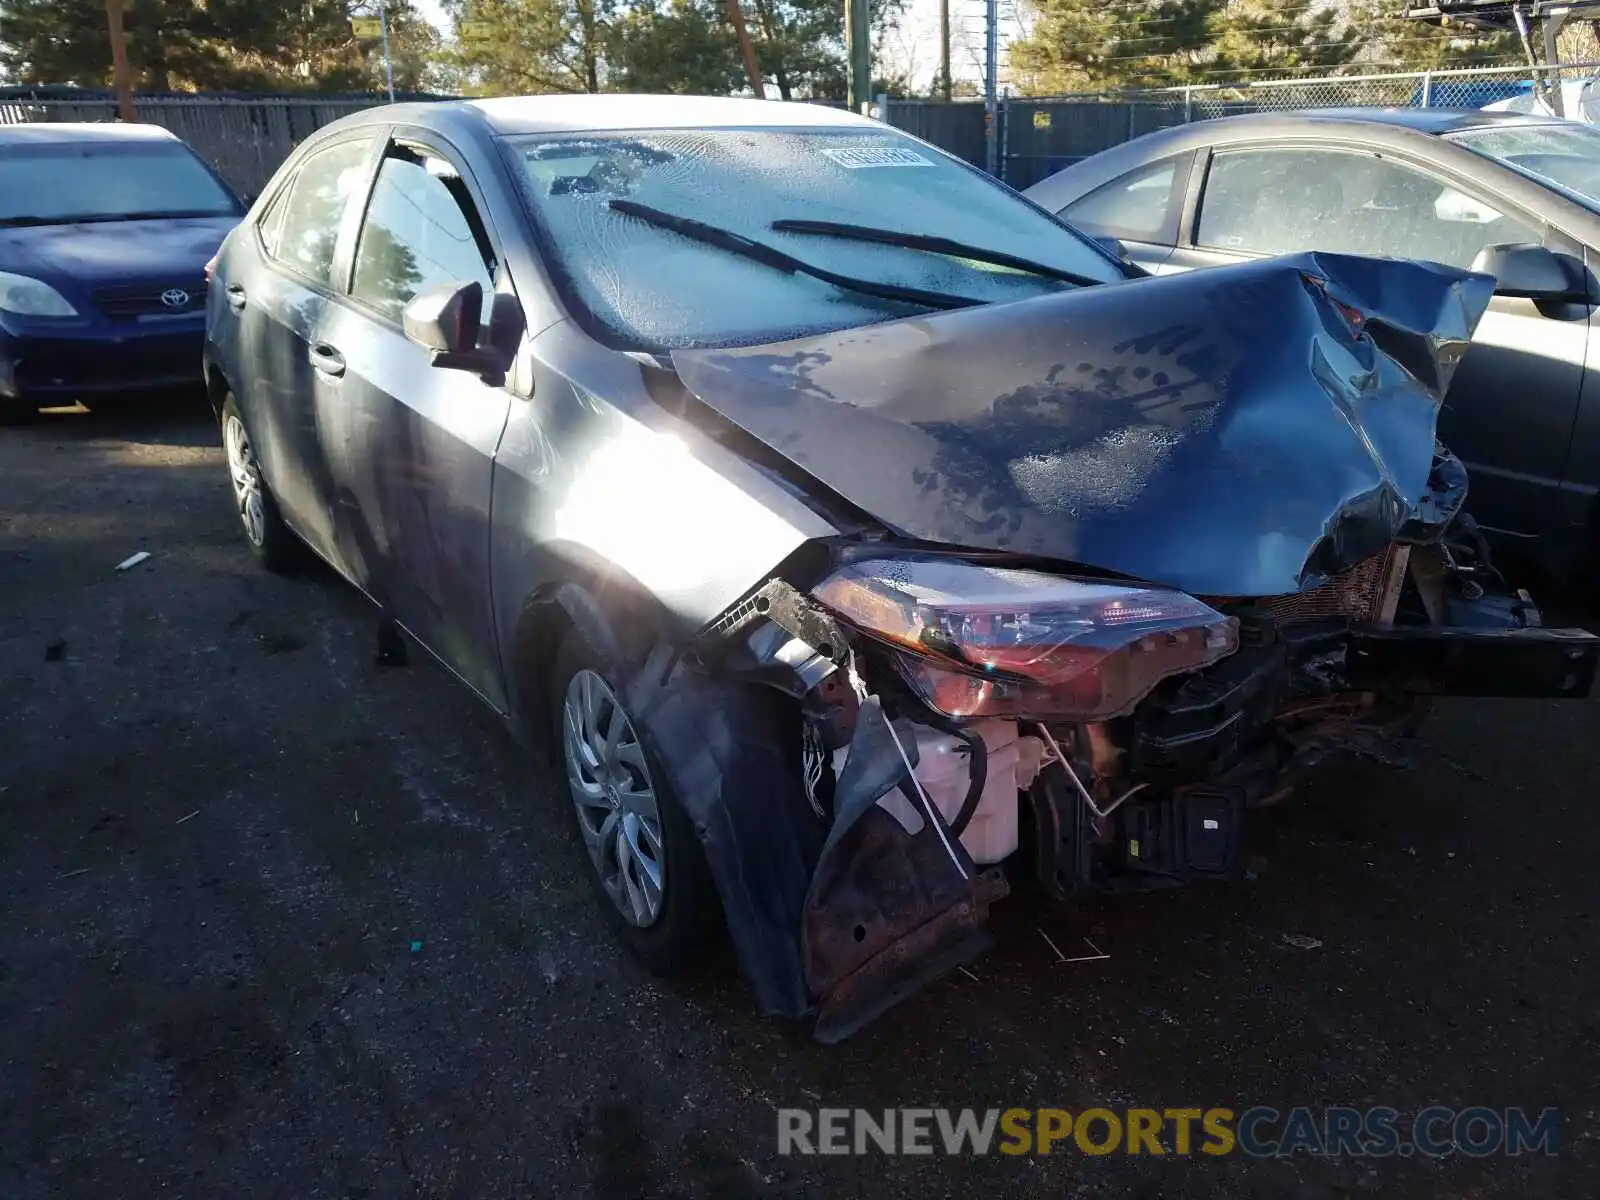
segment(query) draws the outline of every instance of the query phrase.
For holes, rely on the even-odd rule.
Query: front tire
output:
[[[703,959],[721,920],[720,904],[694,827],[621,699],[622,690],[579,634],[573,631],[561,648],[550,680],[553,729],[571,794],[575,829],[589,867],[589,876],[620,938],[646,967],[660,975],[678,974]]]
[[[225,398],[220,415],[224,447],[226,453],[235,512],[243,527],[247,542],[258,560],[267,570],[281,573],[293,566],[297,549],[295,536],[283,521],[279,509],[261,472],[250,437],[232,393]]]

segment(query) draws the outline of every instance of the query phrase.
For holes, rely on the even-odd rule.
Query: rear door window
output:
[[[1175,243],[1179,213],[1189,175],[1190,155],[1185,154],[1146,165],[1103,185],[1069,205],[1058,214],[1074,225],[1098,235],[1133,241],[1170,245]]]
[[[267,211],[259,228],[264,249],[273,260],[321,286],[330,285],[334,254],[341,221],[352,198],[361,190],[371,141],[364,138],[338,142],[310,154]]]
[[[1485,246],[1498,243],[1541,241],[1540,233],[1525,222],[1415,166],[1354,148],[1287,147],[1250,149],[1216,154],[1208,174],[1195,233],[1196,244],[1210,248],[1271,255],[1310,250],[1433,261],[1465,269]]]

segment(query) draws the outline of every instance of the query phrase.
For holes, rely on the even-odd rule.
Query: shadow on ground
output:
[[[220,437],[203,389],[196,387],[158,396],[122,398],[43,410],[24,427],[30,437],[47,442],[76,442],[88,439],[114,439],[131,444],[181,446],[220,446]]]
[[[997,949],[839,1048],[816,1047],[803,1028],[760,1018],[727,970],[673,986],[646,977],[620,953],[593,901],[560,791],[475,702],[430,667],[378,668],[372,618],[357,597],[320,572],[283,580],[258,573],[237,537],[210,417],[185,410],[78,415],[0,433],[0,1056],[0,1192],[7,1196],[937,1196],[956,1195],[1202,1197],[1578,1196],[1590,1193],[1600,880],[1589,749],[1600,736],[1597,704],[1453,703],[1439,707],[1414,770],[1346,769],[1262,820],[1254,833],[1262,868],[1253,882],[1040,912],[1009,901],[996,916]],[[1406,1114],[1433,1104],[1563,1108],[1567,1133],[1558,1158],[1261,1160],[1065,1154],[1036,1159],[782,1158],[775,1143],[778,1107],[1391,1106]],[[140,545],[153,557],[128,572],[112,568]],[[1091,943],[1109,958],[1068,964]]]

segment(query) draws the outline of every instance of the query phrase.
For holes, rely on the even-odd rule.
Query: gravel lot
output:
[[[997,951],[837,1049],[814,1046],[805,1029],[759,1018],[730,968],[687,985],[660,985],[632,967],[606,933],[569,835],[566,800],[477,703],[418,656],[403,670],[373,664],[374,621],[361,600],[322,570],[283,580],[257,572],[234,525],[215,427],[199,402],[120,412],[59,414],[0,438],[0,1196],[707,1196],[1572,1197],[1594,1194],[1600,829],[1591,813],[1600,705],[1460,701],[1437,711],[1414,771],[1352,767],[1262,820],[1256,881],[1051,912],[1002,908]],[[1434,1103],[1564,1109],[1561,1155],[1551,1158],[1248,1161],[1056,1154],[1044,1159],[793,1159],[776,1154],[777,1106],[1390,1105],[1406,1113]],[[1071,956],[1091,937],[1108,961],[1060,964],[1040,929]],[[140,548],[152,559],[122,574],[112,568]]]

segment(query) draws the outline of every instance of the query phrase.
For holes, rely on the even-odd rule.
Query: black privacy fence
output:
[[[1243,112],[1355,106],[1480,108],[1495,103],[1529,111],[1547,103],[1543,95],[1558,91],[1572,106],[1588,95],[1587,81],[1600,79],[1600,63],[1578,62],[1540,68],[1537,77],[1527,65],[1498,68],[1220,83],[1174,88],[999,99],[991,110],[981,99],[945,102],[888,98],[872,106],[874,116],[947,151],[1021,189],[1073,163],[1129,139],[1170,126]],[[136,119],[168,127],[195,148],[241,193],[256,193],[293,148],[313,131],[345,115],[388,102],[382,95],[266,95],[206,93],[136,96]],[[56,87],[0,88],[0,125],[42,121],[116,121],[116,99],[107,91]],[[396,99],[437,100],[445,97],[419,93]]]

